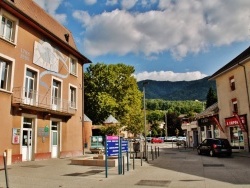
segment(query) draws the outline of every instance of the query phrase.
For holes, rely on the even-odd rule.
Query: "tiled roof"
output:
[[[89,117],[84,114],[84,122],[92,122],[89,118]]]
[[[102,123],[107,124],[114,124],[119,123],[118,120],[117,120],[111,115]]]
[[[1,4],[3,2],[26,17],[32,22],[39,26],[45,30],[46,30],[52,35],[61,41],[64,45],[69,46],[73,49],[79,54],[81,53],[77,50],[77,49],[72,33],[65,27],[58,22],[53,18],[44,10],[37,4],[32,0],[0,0]],[[92,62],[91,61],[82,55],[84,59],[88,60],[88,63]],[[69,37],[68,42],[65,37],[68,33]]]
[[[210,78],[210,79],[214,79],[215,78],[221,74],[227,71],[236,66],[243,61],[249,58],[250,58],[250,47],[248,47],[248,48],[232,60],[227,64],[213,74]]]
[[[204,110],[204,111],[200,113],[195,116],[197,118],[195,119],[200,119],[200,118],[212,116],[218,114],[218,109],[219,111],[218,107],[218,103],[217,102],[215,103]]]

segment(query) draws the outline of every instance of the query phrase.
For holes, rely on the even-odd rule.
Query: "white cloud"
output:
[[[85,0],[85,3],[89,5],[92,5],[96,3],[98,1],[96,0]]]
[[[65,14],[57,14],[56,11],[61,4],[62,4],[63,0],[52,0],[54,1],[48,0],[33,0],[41,7],[52,16],[59,22],[62,24],[66,24],[67,20],[67,15]]]
[[[201,1],[193,0],[178,0],[174,1],[166,0],[159,0],[159,10],[140,13],[131,13],[125,10],[115,10],[111,12],[103,12],[102,14],[91,16],[86,13],[84,18],[76,17],[84,26],[86,31],[84,41],[84,52],[89,55],[98,56],[108,54],[112,54],[125,55],[130,53],[141,54],[148,56],[156,56],[167,51],[171,52],[173,57],[180,60],[189,53],[198,53],[206,49],[210,46],[218,46],[230,44],[234,42],[238,42],[249,39],[249,33],[250,13],[249,9],[250,5],[250,1],[242,0],[199,0]],[[136,0],[126,1],[122,1],[127,10],[136,4]],[[88,21],[86,23],[86,17]]]
[[[122,0],[121,3],[122,8],[128,10],[134,7],[138,0]]]
[[[118,0],[107,0],[106,3],[106,5],[109,5],[107,6],[112,5],[110,6],[115,5],[118,3]]]
[[[81,10],[77,11],[74,11],[72,15],[73,15],[73,17],[81,21],[81,23],[85,26],[89,24],[90,24],[91,18],[89,14],[87,13],[89,12],[84,11],[80,11]]]
[[[134,75],[137,81],[148,80],[165,81],[188,81],[201,79],[207,76],[208,75],[202,74],[202,73],[198,71],[192,72],[179,73],[175,73],[171,71],[162,71],[158,72],[154,71],[155,72],[150,72],[144,71],[146,72],[139,73]]]

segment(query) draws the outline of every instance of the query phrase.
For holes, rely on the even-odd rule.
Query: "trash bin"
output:
[[[138,142],[134,142],[133,144],[133,148],[134,152],[140,152],[140,143]]]

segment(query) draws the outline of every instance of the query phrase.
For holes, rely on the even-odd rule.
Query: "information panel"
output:
[[[107,156],[118,156],[119,152],[119,137],[117,136],[107,136],[106,146],[107,152]],[[121,151],[123,152],[127,152],[128,150],[128,141],[126,140],[122,140],[121,138]]]

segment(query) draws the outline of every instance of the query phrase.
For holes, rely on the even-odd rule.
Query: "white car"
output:
[[[186,137],[178,137],[177,140],[180,141],[186,141]]]

